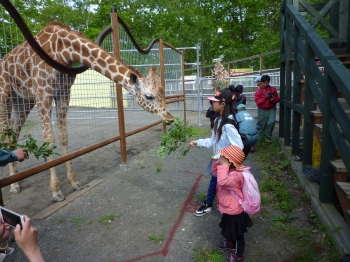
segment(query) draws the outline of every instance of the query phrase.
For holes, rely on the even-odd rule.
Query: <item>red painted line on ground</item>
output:
[[[165,245],[161,251],[159,251],[148,254],[135,258],[125,261],[126,262],[130,262],[137,261],[142,259],[147,258],[161,254],[165,257],[167,255],[169,251],[169,247],[179,226],[183,219],[184,214],[187,210],[187,206],[191,203],[193,196],[194,193],[201,179],[204,175],[202,174],[197,177],[197,178],[188,196],[183,205],[177,220],[174,225],[168,236],[167,241]],[[185,172],[189,173],[193,172],[189,172],[185,171]]]
[[[162,250],[160,251],[144,255],[130,260],[124,261],[127,262],[131,262],[139,260],[150,257],[162,254]]]

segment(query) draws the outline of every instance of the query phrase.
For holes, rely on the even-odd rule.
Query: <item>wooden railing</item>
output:
[[[312,164],[312,151],[314,120],[311,113],[314,109],[315,101],[322,114],[322,139],[321,148],[322,152],[320,169],[321,173],[319,192],[320,202],[329,203],[333,200],[333,172],[330,161],[335,159],[337,149],[347,170],[350,171],[350,150],[346,142],[350,140],[350,120],[338,99],[340,96],[350,105],[350,73],[332,50],[333,46],[326,43],[334,43],[337,36],[337,46],[343,47],[335,52],[349,53],[349,36],[344,36],[344,32],[350,32],[349,19],[345,20],[342,8],[349,7],[349,1],[331,1],[317,6],[322,9],[320,14],[316,14],[316,9],[304,0],[285,0],[281,9],[281,46],[280,73],[281,79],[280,88],[281,92],[280,123],[279,136],[284,138],[284,145],[292,145],[292,154],[298,155],[300,145],[300,122],[302,117],[303,154],[303,164]],[[313,27],[317,23],[321,23],[330,32],[331,38],[325,40],[320,37]],[[317,21],[313,20],[309,24],[299,11],[307,11],[313,15]],[[323,19],[323,13],[330,13],[329,24]],[[320,63],[324,69],[323,74],[319,68]],[[301,83],[304,83],[304,90],[301,89]],[[304,96],[304,101],[300,100]]]

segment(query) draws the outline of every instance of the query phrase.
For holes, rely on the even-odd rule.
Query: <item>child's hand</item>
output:
[[[195,147],[197,146],[197,142],[195,141],[191,141],[189,144],[190,146]]]
[[[229,167],[231,164],[227,158],[223,156],[220,156],[220,157],[218,161],[220,165],[227,166]]]

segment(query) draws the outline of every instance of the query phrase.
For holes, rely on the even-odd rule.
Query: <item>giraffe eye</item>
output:
[[[145,94],[145,96],[144,94],[145,98],[150,100],[154,99],[152,96],[148,95]]]

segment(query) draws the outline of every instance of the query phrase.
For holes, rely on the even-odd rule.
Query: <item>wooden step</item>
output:
[[[343,173],[347,173],[347,169],[346,169],[345,165],[341,159],[336,159],[338,160],[334,160],[330,161],[331,166],[334,171],[336,172]],[[345,182],[344,180],[343,182]]]
[[[322,132],[322,129],[323,125],[321,124],[315,124],[314,127],[315,125],[315,129],[321,132]]]
[[[314,124],[314,131],[316,132],[320,132],[322,135],[323,124]],[[348,146],[349,148],[350,146],[350,145],[349,141],[347,141],[344,134],[342,134],[343,137],[345,141]],[[339,128],[340,132],[342,132],[342,130],[339,125],[338,123],[337,127]],[[322,140],[320,137],[319,141]]]
[[[348,182],[336,182],[335,180],[335,189],[341,206],[346,220],[348,225],[350,225],[350,218],[347,214],[347,213],[350,209],[350,183]]]
[[[312,110],[314,111],[310,111],[310,114],[317,117],[318,116],[322,116],[322,114],[320,110]],[[349,116],[350,116],[350,109],[344,109],[345,113]]]
[[[322,124],[315,124],[314,127],[314,134],[317,138],[317,139],[319,142],[320,144],[322,140]]]
[[[345,48],[331,48],[332,52],[336,55],[343,55],[347,53],[347,49]]]
[[[310,111],[310,113],[313,117],[314,124],[321,124],[322,122],[322,114],[320,110],[312,110],[314,111]],[[344,109],[345,113],[349,116],[350,116],[350,109]]]
[[[350,182],[336,182],[336,185],[341,192],[344,196],[346,199],[350,200]],[[349,203],[350,205],[350,202]]]

